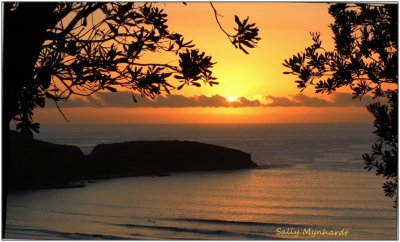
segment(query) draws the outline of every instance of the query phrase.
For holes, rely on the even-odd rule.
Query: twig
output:
[[[62,111],[57,102],[58,101],[54,101],[58,110],[66,122],[67,121],[69,124],[70,122],[67,118],[66,116]]]
[[[232,44],[234,42],[231,39],[232,36],[225,31],[222,26],[220,22],[219,21],[218,16],[222,16],[220,15],[219,15],[217,11],[212,2],[210,2],[210,4],[214,12],[214,15],[217,23],[219,27],[228,38]]]

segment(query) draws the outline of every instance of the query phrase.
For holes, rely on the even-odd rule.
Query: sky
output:
[[[243,19],[249,16],[251,22],[255,22],[259,28],[260,41],[257,48],[251,50],[249,56],[234,47],[218,26],[209,2],[188,2],[187,6],[181,3],[162,3],[158,5],[168,14],[168,25],[170,29],[183,35],[186,40],[193,40],[197,48],[212,56],[212,60],[217,63],[213,69],[213,76],[218,78],[219,85],[211,87],[203,85],[199,88],[185,86],[182,90],[173,92],[169,95],[163,95],[155,100],[138,99],[138,103],[134,103],[128,92],[110,93],[100,93],[84,99],[75,97],[67,102],[61,102],[60,106],[68,119],[72,124],[89,123],[113,124],[148,123],[306,123],[371,122],[372,118],[364,107],[371,99],[367,97],[360,101],[352,99],[349,90],[343,89],[332,95],[315,94],[312,87],[302,92],[296,87],[296,77],[282,74],[287,71],[282,62],[311,44],[310,32],[320,32],[323,45],[328,49],[333,49],[332,35],[328,25],[334,20],[328,13],[328,3],[300,3],[288,2],[284,3],[264,2],[218,2],[214,4],[219,14],[221,23],[227,31],[233,33],[234,14]],[[36,110],[35,119],[42,123],[66,123],[53,103],[47,101],[46,108]],[[147,57],[167,62],[176,61],[175,57],[155,55]]]

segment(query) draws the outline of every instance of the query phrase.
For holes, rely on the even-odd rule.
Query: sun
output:
[[[227,96],[226,99],[228,102],[233,102],[237,100],[237,98],[232,96]]]

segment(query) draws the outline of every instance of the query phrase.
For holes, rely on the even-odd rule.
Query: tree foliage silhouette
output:
[[[283,65],[291,70],[283,73],[295,75],[299,78],[296,82],[299,89],[303,90],[309,86],[314,86],[316,93],[330,93],[344,86],[350,87],[353,93],[353,99],[361,99],[363,95],[370,93],[376,98],[380,97],[384,101],[377,101],[367,106],[367,110],[373,114],[374,118],[375,133],[378,141],[372,146],[372,153],[362,155],[365,162],[365,168],[369,170],[376,168],[376,175],[388,178],[383,187],[386,196],[395,198],[394,204],[396,208],[398,194],[397,173],[398,145],[398,6],[394,4],[347,4],[339,3],[330,5],[329,12],[335,20],[330,26],[333,32],[335,44],[335,49],[331,51],[326,50],[322,45],[319,33],[311,33],[313,44],[303,51],[284,61]]]
[[[200,87],[201,83],[212,86],[217,84],[211,70],[214,65],[212,58],[196,48],[192,41],[186,41],[183,36],[170,30],[167,24],[167,14],[153,3],[115,2],[110,3],[86,2],[51,2],[31,3],[27,2],[13,3],[4,3],[4,88],[5,98],[4,113],[6,125],[13,119],[18,122],[16,127],[21,133],[30,136],[39,131],[39,124],[33,122],[33,110],[38,107],[44,107],[46,98],[56,101],[68,99],[73,95],[88,96],[99,91],[108,91],[115,92],[122,87],[132,91],[133,100],[136,101],[133,91],[138,92],[143,97],[153,98],[162,93],[176,89],[180,90],[185,86],[195,86]],[[248,18],[242,21],[235,15],[235,21],[237,25],[236,34],[230,35],[220,25],[215,8],[211,3],[219,26],[235,46],[247,54],[245,47],[253,48],[259,40],[257,27],[253,24],[248,23]],[[150,53],[165,54],[174,54],[180,60],[172,63],[148,63],[143,60],[143,56]]]

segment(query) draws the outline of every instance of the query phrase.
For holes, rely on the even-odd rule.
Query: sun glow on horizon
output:
[[[226,99],[228,102],[233,102],[237,101],[237,97],[229,96],[227,96]]]
[[[249,56],[234,48],[224,35],[215,20],[212,9],[208,3],[192,3],[185,5],[178,3],[159,3],[168,15],[168,24],[173,31],[183,35],[185,39],[195,41],[197,48],[209,55],[216,64],[212,69],[213,76],[217,78],[219,85],[186,86],[180,90],[173,90],[172,96],[164,92],[154,100],[143,100],[139,98],[137,106],[131,98],[131,91],[123,87],[116,90],[128,94],[116,96],[95,94],[89,97],[75,97],[70,99],[64,111],[68,118],[76,122],[97,123],[254,123],[334,122],[369,120],[369,113],[365,112],[364,107],[332,105],[337,100],[329,96],[316,95],[312,87],[301,92],[306,96],[299,96],[300,91],[295,83],[296,77],[282,74],[286,69],[282,64],[285,59],[302,50],[312,42],[309,32],[321,32],[321,37],[326,48],[330,49],[335,46],[329,26],[333,20],[328,11],[329,4],[323,3],[226,3],[221,2],[215,4],[219,14],[227,17],[219,19],[225,29],[232,29],[236,26],[233,16],[237,15],[241,18],[247,16],[259,27],[261,40],[256,49],[251,49]],[[173,53],[165,55],[157,52],[147,52],[141,59],[142,63],[178,64],[178,57]],[[51,123],[64,121],[55,107],[46,104],[46,112],[37,110],[41,115],[41,121]],[[174,86],[181,85],[172,75],[168,80]],[[135,93],[135,97],[140,97],[140,93]]]

